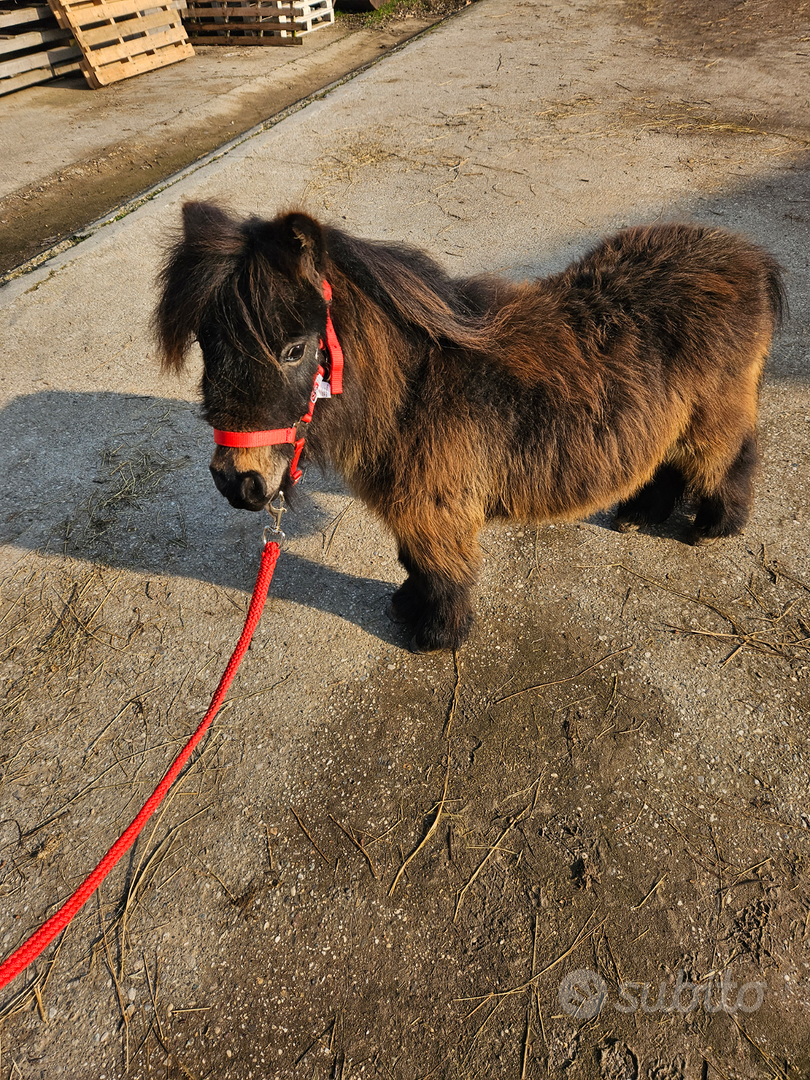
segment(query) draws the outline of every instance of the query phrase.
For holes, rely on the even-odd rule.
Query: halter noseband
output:
[[[326,328],[326,344],[321,338],[318,349],[328,354],[330,362],[330,381],[324,381],[325,371],[324,366],[319,366],[314,379],[307,412],[301,418],[299,423],[307,424],[311,421],[316,401],[320,398],[327,398],[342,392],[344,356],[333,325],[329,308],[332,298],[332,289],[327,281],[323,280],[323,294],[327,305]],[[229,447],[248,448],[272,445],[293,444],[294,448],[290,469],[292,483],[296,484],[302,475],[298,462],[305,443],[305,436],[299,435],[297,425],[288,428],[246,432],[237,432],[214,429],[214,440],[217,445]]]

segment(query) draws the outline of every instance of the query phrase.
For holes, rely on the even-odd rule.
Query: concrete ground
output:
[[[625,224],[679,216],[746,232],[784,265],[792,316],[775,343],[761,398],[762,460],[754,515],[744,535],[709,549],[686,546],[681,518],[657,535],[614,533],[607,514],[570,526],[524,523],[487,529],[474,635],[457,655],[415,656],[383,614],[387,596],[402,576],[391,541],[335,478],[308,472],[258,635],[205,747],[133,850],[54,948],[0,995],[0,1076],[51,1077],[598,1078],[602,1080],[799,1080],[810,1075],[810,861],[808,787],[810,592],[807,459],[810,442],[808,4],[785,3],[482,0],[422,38],[241,144],[0,290],[2,439],[3,718],[0,733],[0,945],[5,956],[72,890],[132,817],[198,721],[241,628],[264,523],[222,501],[206,472],[212,439],[196,408],[197,369],[180,380],[159,375],[148,331],[161,252],[185,198],[220,198],[240,212],[269,214],[294,202],[360,235],[420,244],[458,275],[491,269],[519,277],[557,270],[607,232]]]
[[[3,97],[0,113],[0,144],[5,149],[0,162],[0,271],[2,275],[56,247],[67,247],[93,223],[123,203],[157,187],[257,126],[274,124],[285,111],[299,107],[308,97],[349,76],[440,20],[443,4],[434,3],[378,25],[363,26],[363,19],[338,15],[336,23],[305,35],[298,45],[265,47],[197,46],[193,58],[98,90],[91,90],[80,73]]]

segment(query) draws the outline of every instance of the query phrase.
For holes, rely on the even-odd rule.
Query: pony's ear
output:
[[[220,207],[212,203],[190,202],[183,205],[183,233],[168,250],[159,278],[160,298],[152,320],[152,326],[164,369],[179,371],[183,368],[188,350],[198,332],[206,307],[230,275],[245,246],[245,235],[239,223]]]
[[[316,220],[301,212],[292,212],[286,216],[284,224],[294,250],[299,256],[305,276],[319,282],[322,273],[325,256],[325,242],[322,227]]]
[[[188,201],[183,203],[182,208],[183,229],[186,242],[193,242],[210,229],[211,225],[221,225],[227,215],[220,207],[213,203]]]
[[[220,206],[212,202],[185,202],[182,207],[184,241],[187,246],[206,254],[215,254],[221,256],[233,256],[239,254],[245,243],[244,233],[239,222]]]

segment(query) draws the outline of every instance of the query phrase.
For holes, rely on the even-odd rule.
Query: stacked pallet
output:
[[[194,53],[177,9],[181,5],[174,0],[48,0],[60,26],[71,31],[82,51],[81,68],[91,87],[98,88],[187,58]]]
[[[185,20],[190,38],[199,44],[218,45],[286,45],[300,43],[303,35],[334,23],[333,0],[189,0]]]
[[[48,5],[16,6],[6,3],[0,5],[0,95],[50,80],[64,74],[79,70],[80,51],[69,31],[60,28]]]

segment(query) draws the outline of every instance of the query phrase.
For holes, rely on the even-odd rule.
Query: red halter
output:
[[[332,288],[325,279],[323,285],[324,298],[327,304],[326,331],[326,345],[322,338],[319,342],[320,350],[327,352],[330,359],[330,382],[324,382],[325,368],[319,366],[314,379],[308,410],[298,423],[309,423],[312,419],[315,402],[320,398],[327,398],[342,392],[344,356],[333,325],[329,308],[332,298]],[[298,434],[297,425],[289,428],[246,432],[236,432],[214,429],[214,440],[217,445],[229,447],[249,448],[269,445],[294,444],[294,452],[290,467],[290,473],[293,484],[297,483],[303,473],[297,466],[306,439]]]

